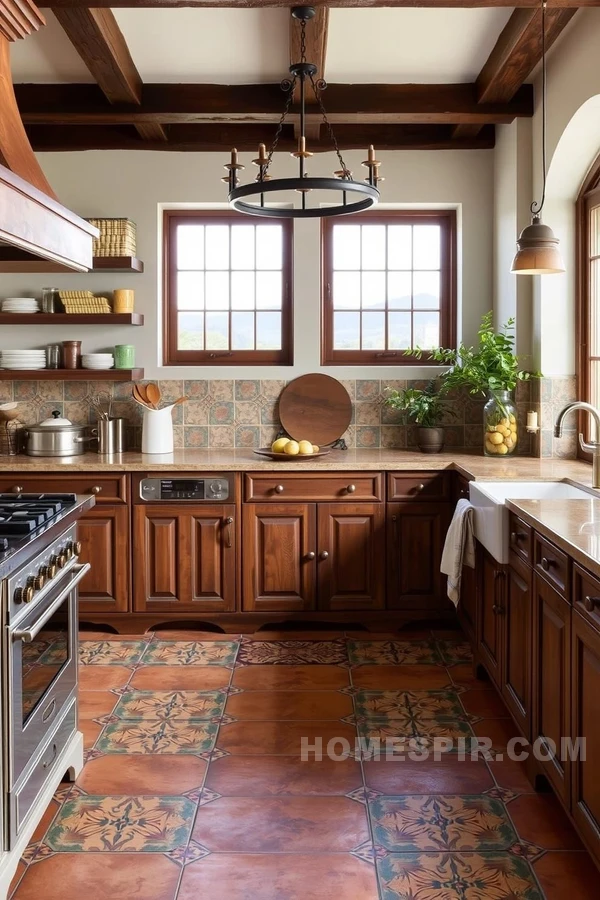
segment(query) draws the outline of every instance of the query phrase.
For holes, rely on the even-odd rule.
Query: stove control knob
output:
[[[71,552],[71,555],[79,556],[82,549],[82,545],[80,541],[74,541],[69,544],[67,549]]]
[[[32,585],[28,584],[27,586],[16,589],[14,593],[14,601],[16,605],[23,603],[29,603],[33,600],[34,594],[34,589]]]
[[[58,567],[60,570],[65,566],[69,558],[65,550],[63,550],[59,553],[57,561]]]
[[[212,494],[219,494],[223,491],[224,487],[223,483],[220,481],[212,481],[209,485],[209,489]]]
[[[73,556],[73,546],[71,542],[70,544],[65,547],[60,555],[64,555],[67,561],[71,559]]]
[[[55,577],[57,569],[56,568],[56,563],[51,562],[50,560],[49,564],[42,566],[39,571],[39,575],[40,575],[49,580],[53,579]]]
[[[55,573],[56,575],[56,568],[59,567],[59,558],[57,554],[50,556],[49,561],[49,566],[55,569],[54,575]]]
[[[32,582],[35,591],[41,590],[44,586],[46,582],[46,577],[42,574],[38,573],[38,575],[33,577]]]

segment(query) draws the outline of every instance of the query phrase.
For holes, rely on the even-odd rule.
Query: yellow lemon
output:
[[[516,433],[517,429],[517,428],[516,424],[511,424],[510,429],[512,433]]]
[[[317,453],[320,452],[320,448],[318,445],[314,444],[312,445],[313,453]]]
[[[513,413],[509,416],[509,418],[511,425],[516,423],[516,418]]]
[[[509,450],[513,448],[514,446],[514,442],[512,438],[513,437],[506,437],[504,443]]]
[[[298,445],[299,449],[298,451],[300,455],[309,455],[314,452],[312,443],[307,440],[301,440]]]
[[[496,431],[489,435],[488,441],[492,444],[498,445],[502,443],[503,439],[503,435],[500,432]]]
[[[290,440],[284,445],[284,452],[289,455],[298,455],[300,451],[298,442]]]
[[[284,451],[286,444],[289,443],[290,439],[286,437],[278,439],[274,441],[271,448],[272,452],[280,453]]]
[[[492,454],[496,454],[496,445],[492,444],[488,441],[486,441],[485,445],[486,451]]]
[[[508,453],[508,447],[503,443],[498,445],[497,444],[496,451],[499,455],[504,455]]]
[[[507,427],[510,423],[509,419],[507,418],[502,418],[499,424],[504,426]]]

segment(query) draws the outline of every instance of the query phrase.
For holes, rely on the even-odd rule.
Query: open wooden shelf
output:
[[[93,369],[51,369],[29,370],[18,370],[0,369],[0,380],[16,380],[21,381],[25,380],[88,381],[106,381],[127,382],[143,380],[144,376],[144,369],[139,368],[129,370],[123,369],[97,370]]]
[[[58,273],[85,275],[85,272],[75,271],[60,264],[39,258],[25,252],[10,248],[0,249],[0,273],[36,273],[40,274],[45,273],[51,274]],[[92,271],[127,273],[143,273],[145,264],[137,257],[123,257],[94,257]]]
[[[0,325],[69,325],[100,324],[140,326],[144,324],[144,315],[139,313],[126,313],[118,314],[114,313],[78,314],[54,313],[56,314],[40,313],[24,314],[0,313]]]

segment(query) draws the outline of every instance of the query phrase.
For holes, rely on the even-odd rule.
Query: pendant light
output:
[[[238,173],[245,168],[239,161],[237,149],[232,149],[230,162],[224,166],[228,173],[222,180],[229,186],[228,198],[230,206],[238,212],[260,217],[295,218],[325,217],[345,215],[363,211],[375,205],[380,197],[378,186],[383,180],[379,172],[381,164],[376,158],[374,147],[368,147],[368,158],[361,164],[369,171],[364,181],[355,180],[341,154],[332,126],[327,117],[321,94],[327,86],[323,79],[316,81],[317,67],[306,59],[306,23],[316,14],[313,7],[293,7],[291,15],[301,23],[301,60],[289,67],[290,76],[280,84],[287,96],[279,123],[268,152],[265,144],[259,144],[258,158],[252,161],[259,168],[255,181],[248,184],[239,184]],[[306,89],[309,84],[331,142],[331,148],[336,152],[340,167],[333,177],[310,177],[306,170],[306,164],[313,154],[307,147],[306,128]],[[296,177],[276,178],[269,174],[272,159],[288,117],[297,84],[299,88],[299,133],[297,147],[290,155],[298,161],[298,173]],[[298,194],[298,205],[281,205],[281,201],[289,198],[290,192]],[[319,202],[319,198],[326,200],[332,195],[339,201],[334,203]]]
[[[521,275],[563,274],[565,267],[558,246],[559,242],[550,227],[542,223],[541,215],[545,200],[546,188],[546,39],[546,0],[541,0],[542,58],[542,158],[543,176],[541,202],[533,201],[530,207],[532,218],[531,224],[523,229],[517,241],[517,251],[512,263],[511,272]]]

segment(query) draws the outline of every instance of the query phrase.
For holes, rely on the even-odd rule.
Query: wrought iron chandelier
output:
[[[355,181],[344,161],[320,94],[327,86],[323,79],[316,80],[317,67],[306,60],[306,24],[315,14],[314,7],[302,6],[292,8],[292,16],[301,22],[301,61],[289,67],[291,78],[283,80],[280,87],[287,94],[282,115],[268,154],[264,143],[259,145],[257,159],[252,160],[259,170],[255,182],[243,185],[238,184],[238,173],[245,168],[238,160],[238,150],[232,149],[230,162],[223,167],[229,172],[222,180],[229,185],[228,199],[232,208],[242,213],[261,217],[296,218],[327,217],[351,214],[369,209],[378,202],[380,195],[378,184],[383,180],[379,174],[380,162],[376,159],[373,145],[369,147],[367,160],[362,163],[369,171],[365,181]],[[334,173],[334,177],[310,177],[306,171],[307,160],[314,155],[307,148],[305,129],[307,80],[310,84],[341,168]],[[298,160],[298,176],[290,178],[272,178],[268,172],[288,115],[297,85],[299,85],[300,109],[298,147],[291,155]],[[308,204],[308,195],[316,191],[325,192],[334,191],[341,201],[332,205]],[[293,190],[299,194],[299,206],[269,205],[265,197],[276,203],[277,194],[284,194]],[[280,204],[286,200],[280,198]]]

